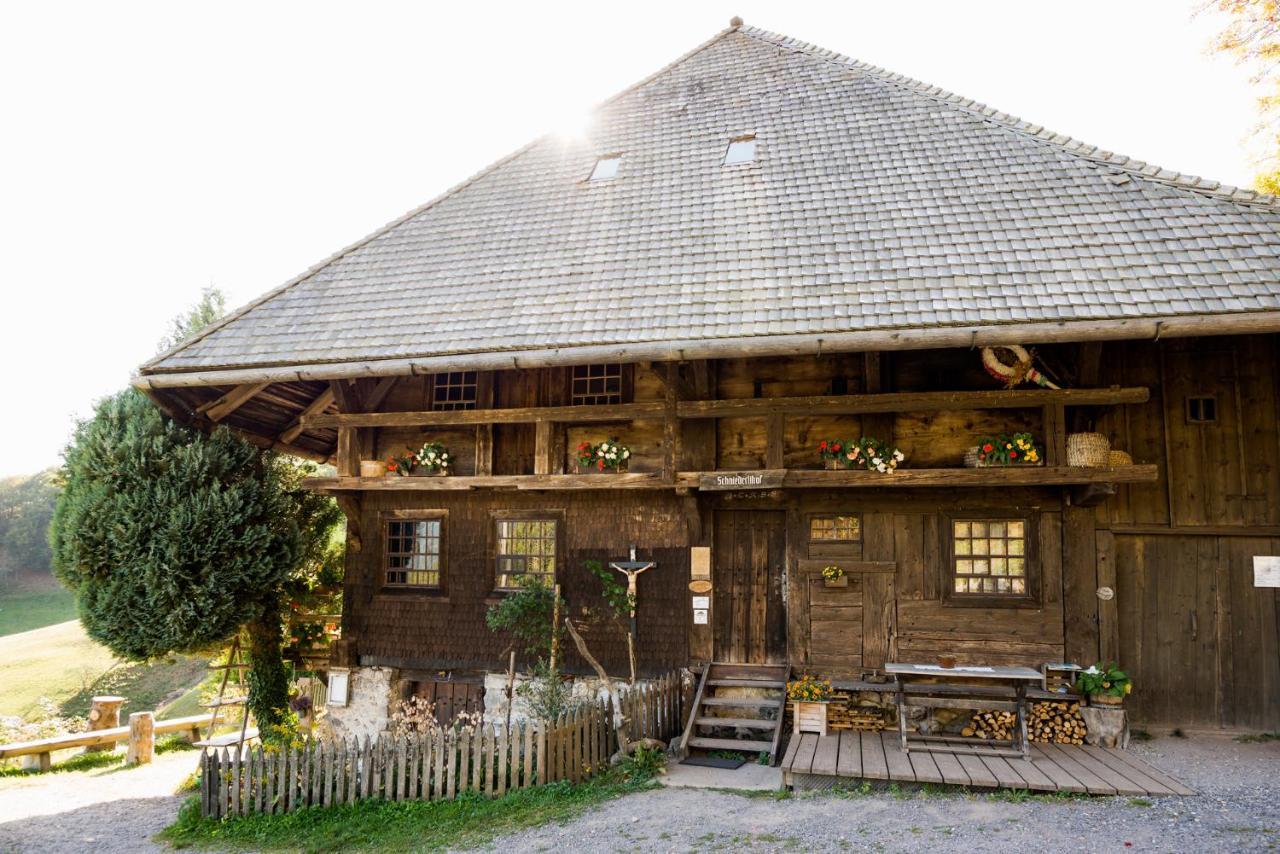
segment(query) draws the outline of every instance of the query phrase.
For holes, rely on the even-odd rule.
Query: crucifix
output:
[[[643,572],[657,566],[654,561],[638,561],[636,555],[636,547],[633,543],[630,547],[630,559],[626,561],[609,562],[610,568],[623,573],[627,578],[627,588],[631,605],[629,614],[631,635],[634,640],[636,633],[636,609],[637,577]]]

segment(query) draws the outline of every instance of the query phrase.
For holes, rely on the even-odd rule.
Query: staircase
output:
[[[711,663],[703,672],[681,744],[681,756],[688,756],[690,750],[726,750],[768,754],[771,765],[776,763],[786,700],[786,685],[789,674],[789,665],[762,665]]]

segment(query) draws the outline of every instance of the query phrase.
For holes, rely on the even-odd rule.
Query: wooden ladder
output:
[[[244,683],[243,676],[251,667],[243,659],[238,636],[233,641],[225,663],[209,665],[209,669],[223,671],[217,699],[202,706],[212,710],[209,725],[204,739],[193,744],[198,747],[239,747],[248,741],[258,737],[257,727],[248,727],[249,713],[247,707],[242,717],[242,724],[239,733],[231,733],[221,736],[214,735],[223,708],[246,705],[247,697],[242,695],[230,696],[226,694],[231,670],[240,671],[241,677],[238,681],[243,688]]]
[[[768,753],[770,765],[776,764],[786,701],[786,686],[789,673],[789,665],[765,665],[710,663],[703,672],[681,743],[681,757],[688,756],[691,749]],[[732,737],[722,731],[730,729],[734,730]]]

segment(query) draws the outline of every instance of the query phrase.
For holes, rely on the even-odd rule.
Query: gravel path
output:
[[[518,851],[709,851],[842,850],[965,852],[977,850],[1081,852],[1108,851],[1280,851],[1280,743],[1240,744],[1220,735],[1185,738],[1166,737],[1132,747],[1135,753],[1198,791],[1196,797],[1144,799],[1106,798],[1055,800],[1040,798],[1014,803],[987,796],[880,792],[864,795],[809,794],[783,799],[752,797],[719,791],[664,788],[613,801],[563,826],[544,826],[496,840],[489,850]]]
[[[139,768],[115,766],[87,771],[0,778],[0,853],[23,852],[93,852],[97,854],[128,854],[166,850],[150,838],[173,821],[183,797],[174,795],[175,788],[195,769],[197,753],[181,751],[156,756],[152,764]]]

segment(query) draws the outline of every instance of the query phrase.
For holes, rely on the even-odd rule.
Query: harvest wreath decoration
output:
[[[577,449],[577,459],[580,470],[588,470],[605,471],[610,470],[622,472],[627,470],[629,459],[631,455],[630,449],[622,444],[614,437],[609,440],[595,444],[588,442],[581,443]]]

